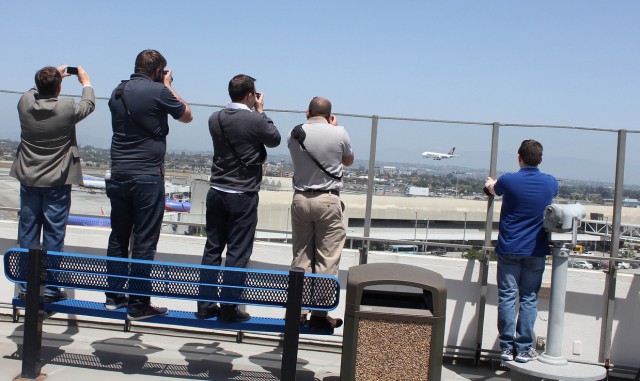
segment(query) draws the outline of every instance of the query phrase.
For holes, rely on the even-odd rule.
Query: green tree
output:
[[[473,248],[462,254],[463,258],[475,260],[481,260],[483,257],[483,252],[480,250]],[[497,256],[495,252],[491,252],[489,256],[489,260],[492,261],[497,261]]]

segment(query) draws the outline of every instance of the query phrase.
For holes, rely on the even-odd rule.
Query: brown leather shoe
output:
[[[311,315],[309,322],[309,327],[313,329],[325,329],[338,328],[343,325],[343,320],[339,318],[333,318],[329,316],[323,317]]]

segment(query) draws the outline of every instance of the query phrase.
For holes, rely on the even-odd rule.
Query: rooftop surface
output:
[[[136,380],[252,380],[258,381],[279,380],[281,349],[274,340],[261,338],[260,335],[248,336],[244,343],[235,343],[235,336],[228,333],[202,333],[137,327],[131,332],[125,333],[117,326],[103,324],[79,323],[75,321],[50,318],[44,326],[42,373],[47,374],[50,381],[89,380],[123,380],[135,375]],[[298,357],[297,380],[306,381],[336,381],[340,379],[340,348],[322,343],[302,342]],[[13,323],[4,315],[0,321],[0,380],[9,380],[20,374],[21,368],[19,353],[22,341],[23,323]],[[442,380],[509,380],[508,372],[481,367],[446,364],[443,368]]]

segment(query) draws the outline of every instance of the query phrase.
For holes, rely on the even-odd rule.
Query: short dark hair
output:
[[[542,159],[543,149],[542,145],[537,140],[529,139],[522,142],[518,152],[523,162],[528,166],[537,166],[541,163]]]
[[[314,97],[311,101],[308,108],[310,117],[319,116],[328,117],[331,115],[331,111],[332,107],[331,103],[328,99],[321,97]]]
[[[39,94],[43,96],[56,96],[60,87],[62,81],[62,77],[58,69],[54,67],[48,66],[43,68],[36,72],[35,77],[35,83]]]
[[[158,69],[162,70],[166,67],[167,63],[166,59],[162,55],[161,53],[156,50],[147,49],[139,53],[136,58],[134,72],[138,74],[143,74],[150,77],[154,75]]]
[[[233,77],[230,81],[228,87],[228,91],[232,102],[236,102],[240,101],[245,98],[246,95],[252,92],[255,92],[255,84],[256,79],[244,74],[240,74]]]

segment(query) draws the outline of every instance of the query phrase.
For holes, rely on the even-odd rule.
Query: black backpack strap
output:
[[[304,144],[304,140],[306,139],[306,134],[302,126],[304,125],[300,124],[292,129],[291,137],[298,141],[301,147],[308,155],[316,165],[319,168],[328,176],[336,180],[341,181],[343,175],[337,176],[331,173],[326,169],[324,167],[306,148]]]
[[[124,94],[125,86],[129,80],[124,80],[117,86],[115,94],[115,100],[120,99],[124,107],[126,117],[128,117],[141,129],[149,134],[153,136],[160,137],[164,137],[168,135],[168,129],[162,133],[158,133],[148,128],[142,124],[137,121],[133,116],[127,107]]]
[[[218,124],[227,144],[229,147],[234,158],[240,163],[242,167],[247,168],[248,164],[242,160],[235,149],[233,145],[231,145],[230,141],[223,127],[220,116],[222,109],[219,113],[218,111],[217,118]]]

